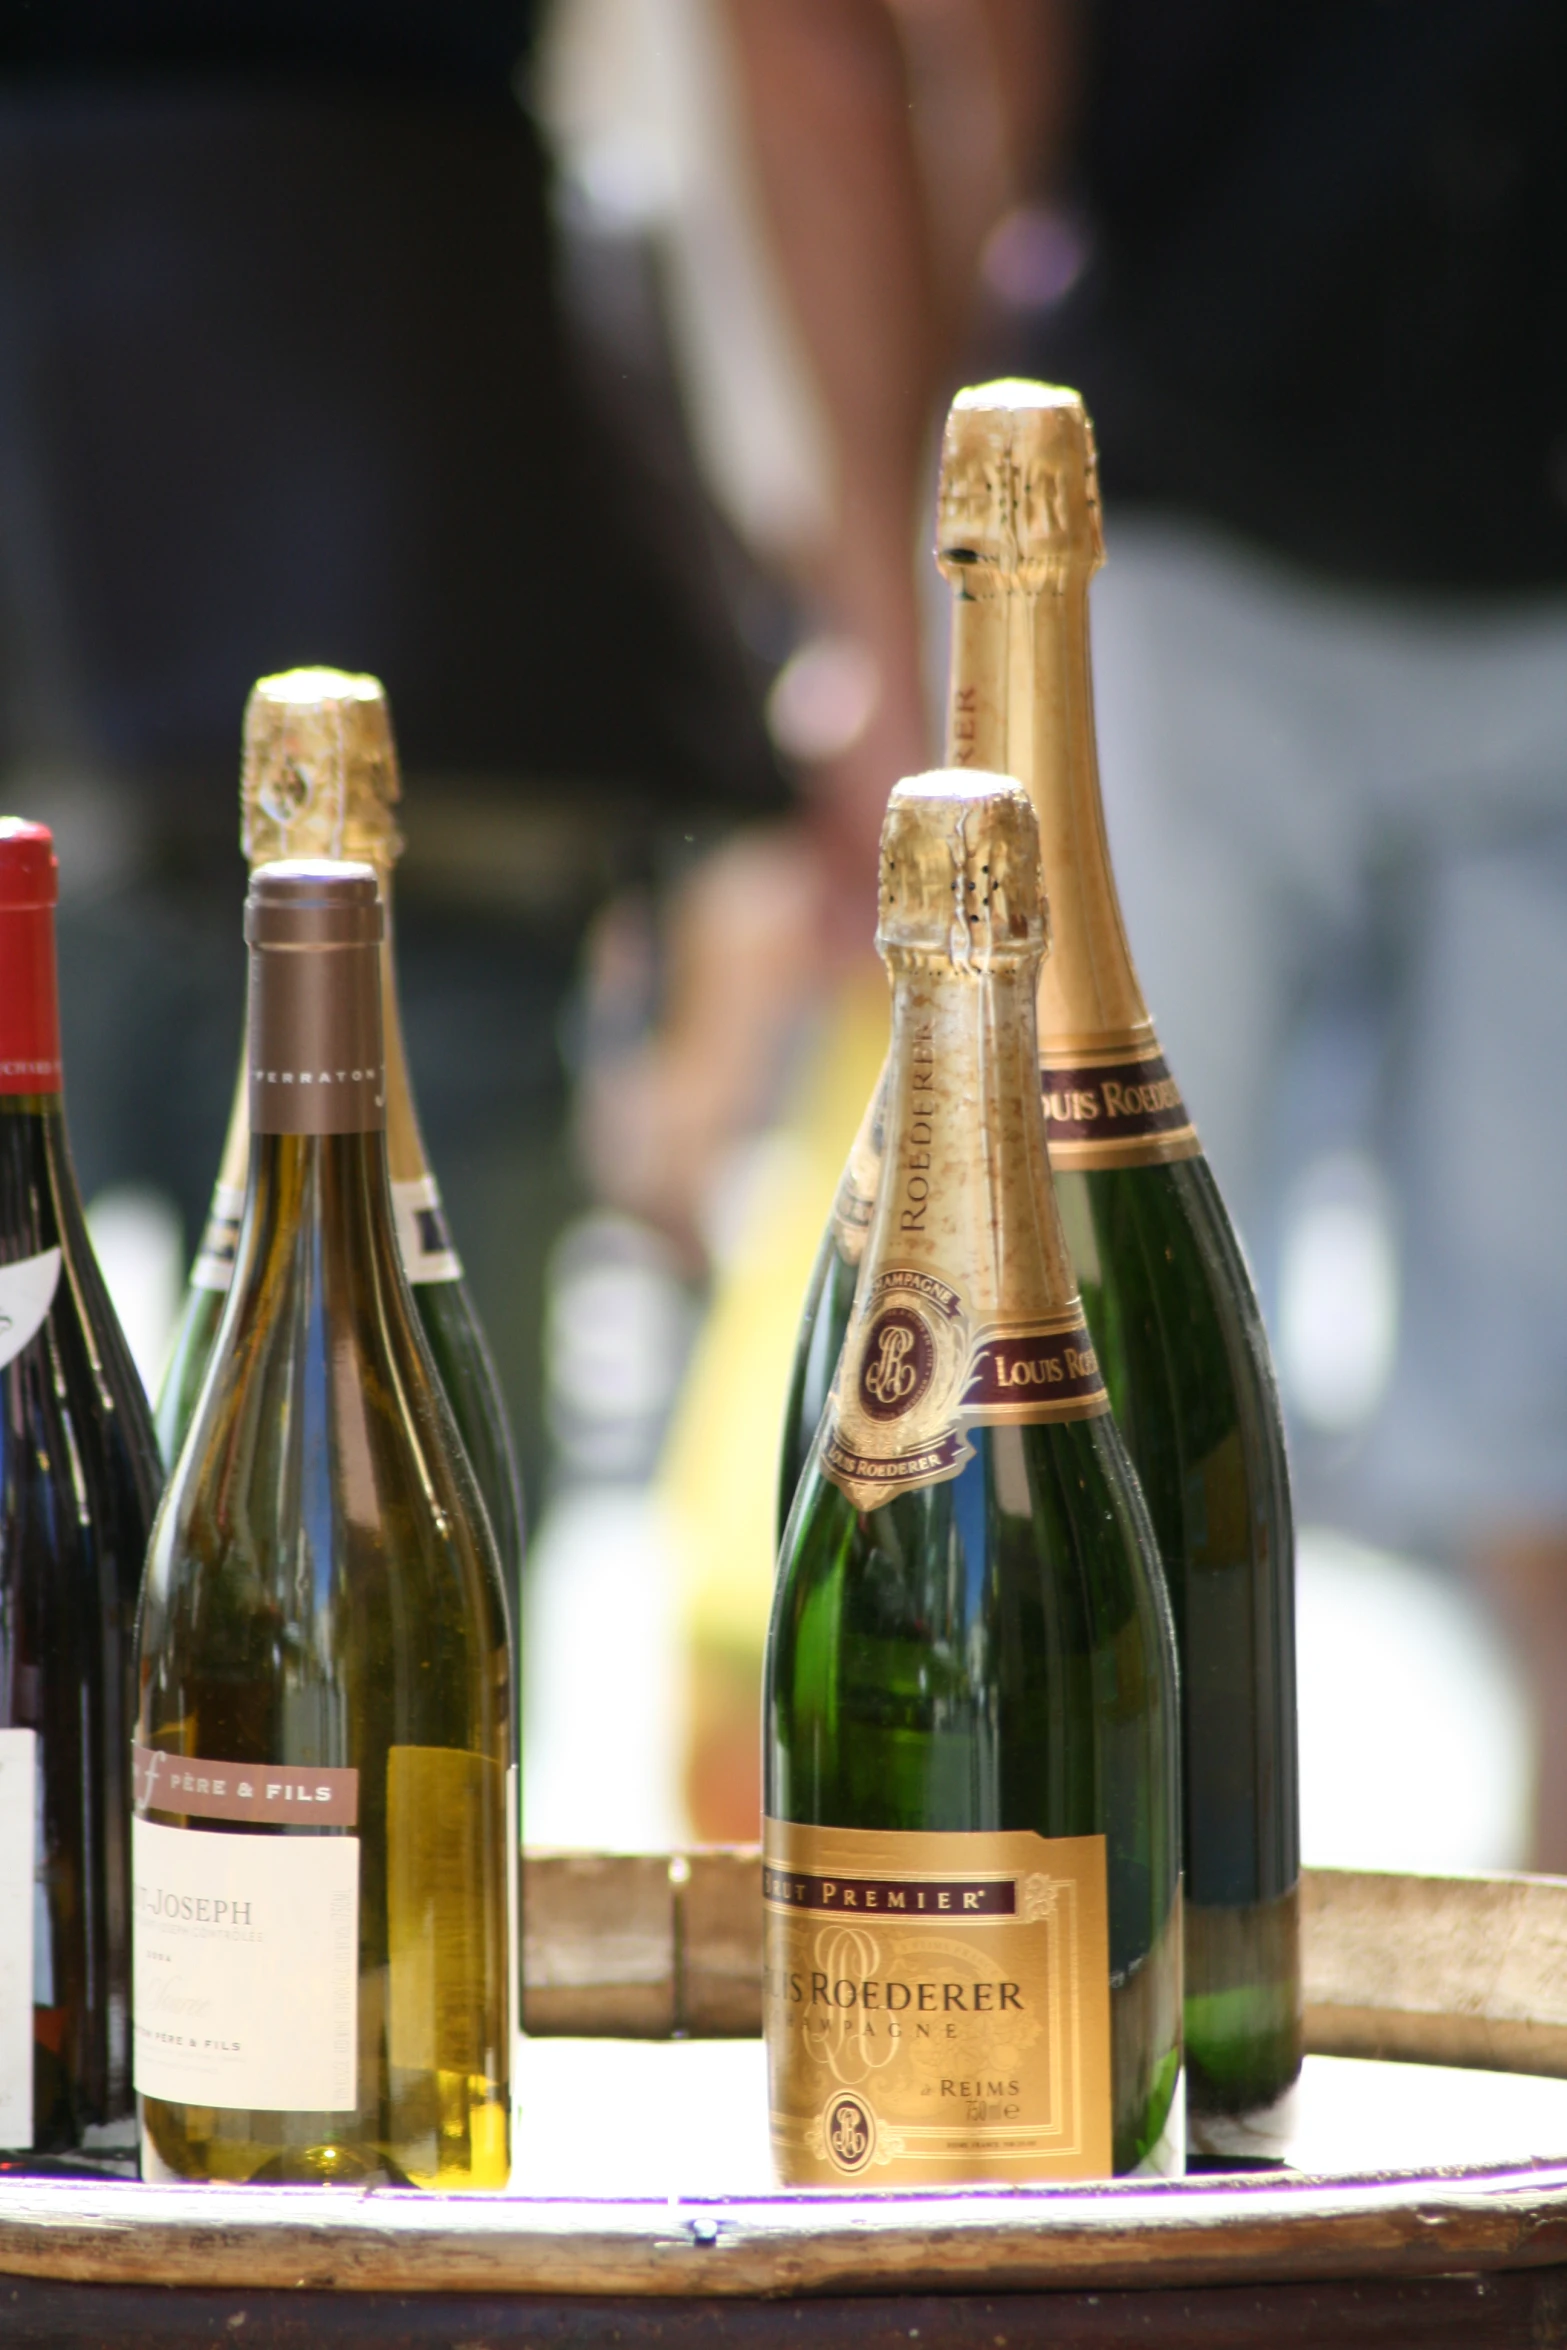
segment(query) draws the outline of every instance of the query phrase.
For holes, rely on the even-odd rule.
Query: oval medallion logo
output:
[[[829,2103],[824,2119],[824,2136],[830,2158],[838,2169],[850,2175],[863,2171],[871,2160],[875,2145],[875,2121],[869,2109],[856,2095],[840,2094]]]
[[[883,1421],[895,1419],[915,1406],[930,1386],[935,1371],[935,1349],[932,1336],[921,1316],[910,1307],[899,1303],[877,1314],[867,1334],[858,1381],[861,1405],[870,1417]]]

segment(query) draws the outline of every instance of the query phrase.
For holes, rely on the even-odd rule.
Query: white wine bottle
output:
[[[159,2178],[503,2186],[509,2172],[511,1657],[505,1597],[493,1534],[421,1328],[403,1268],[388,1170],[378,954],[383,928],[376,878],[368,865],[285,861],[255,871],[247,903],[249,1176],[234,1273],[198,1410],[152,1534],[139,1627],[133,1837],[134,2050],[144,2172]]]
[[[391,875],[403,844],[394,817],[401,786],[386,697],[376,678],[326,669],[302,669],[259,680],[246,708],[241,789],[241,842],[251,868],[278,859],[312,856],[362,858],[376,870],[387,917],[381,952],[382,1013],[387,1077],[387,1144],[398,1238],[420,1318],[491,1517],[513,1611],[519,1604],[524,1521],[515,1457],[496,1372],[447,1225],[416,1115],[402,1041],[391,920]],[[248,1151],[247,1082],[242,1068],[209,1215],[158,1399],[156,1420],[164,1459],[174,1465],[194,1412],[232,1274],[242,1208]]]
[[[898,785],[883,830],[880,946],[894,986],[881,1177],[838,1371],[785,1536],[764,1677],[764,2003],[776,2163],[786,2183],[898,2185],[1079,2178],[1182,2167],[1178,1686],[1169,1607],[1151,1526],[1111,1413],[1054,1206],[1037,1069],[1035,995],[1044,934],[1036,821],[1025,793],[1007,778],[946,771]]]
[[[1194,2154],[1279,2156],[1302,2052],[1292,1514],[1281,1415],[1265,1330],[1242,1253],[1142,995],[1125,934],[1108,851],[1096,761],[1088,625],[1088,586],[1104,555],[1090,421],[1075,391],[1007,381],[959,394],[947,421],[937,515],[937,559],[954,592],[947,754],[953,765],[1010,772],[1028,788],[1040,821],[1054,937],[1040,980],[1041,1077],[1057,1200],[1118,1423],[1140,1478],[1166,1569],[1183,1663],[1187,2114]],[[840,1215],[826,1237],[806,1313],[785,1440],[784,1480],[809,1441],[822,1365],[835,1360],[856,1225]],[[852,1167],[854,1192],[875,1195],[876,1167],[863,1135]]]

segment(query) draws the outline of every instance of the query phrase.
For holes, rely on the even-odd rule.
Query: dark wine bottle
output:
[[[148,1407],[90,1246],[70,1157],[63,1110],[54,939],[56,860],[47,828],[8,817],[0,822],[0,1494],[0,1733],[0,2152],[21,2159],[131,2150],[129,1761],[134,1623],[142,1566],[162,1478]]]
[[[524,1517],[516,1461],[499,1384],[427,1160],[403,1051],[391,926],[391,874],[402,847],[394,812],[401,786],[386,697],[377,679],[326,669],[303,669],[258,681],[246,709],[241,795],[242,846],[251,865],[300,856],[363,858],[375,868],[387,914],[380,967],[387,1076],[387,1143],[398,1237],[420,1319],[491,1518],[513,1611],[519,1606]],[[158,1399],[157,1424],[165,1459],[175,1462],[197,1403],[233,1270],[248,1159],[247,1086],[242,1069],[208,1219]]]
[[[1166,1567],[1183,1668],[1187,2093],[1191,2150],[1203,2154],[1280,2154],[1301,2059],[1298,1808],[1291,1505],[1281,1417],[1267,1340],[1245,1261],[1148,1014],[1126,940],[1108,854],[1095,756],[1087,592],[1103,551],[1091,427],[1075,392],[1004,382],[960,394],[948,419],[938,503],[938,563],[954,589],[947,755],[954,765],[1009,771],[1027,786],[1039,816],[1055,944],[1040,978],[1042,1081],[1058,1203],[1116,1416],[1142,1483]],[[834,1335],[808,1301],[814,1359],[828,1355]],[[785,1456],[800,1457],[811,1433],[797,1422],[785,1428]]]
[[[894,986],[882,1175],[842,1357],[785,1536],[765,1673],[764,1998],[776,2164],[787,2183],[896,2185],[1065,2178],[1179,2169],[1182,2159],[1178,1696],[1173,1634],[1153,1532],[1112,1417],[1054,1207],[1037,1073],[1035,992],[1044,939],[1037,824],[1025,793],[1007,778],[945,771],[898,785],[884,827],[879,944]]]
[[[194,1421],[155,1523],[139,1626],[135,1812],[135,2067],[145,2173],[160,2178],[504,2186],[509,2168],[512,1659],[495,1541],[407,1285],[388,1170],[378,954],[383,924],[374,871],[365,864],[291,861],[257,869],[248,899],[250,1173],[233,1280]]]

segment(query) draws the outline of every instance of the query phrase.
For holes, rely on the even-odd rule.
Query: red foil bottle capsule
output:
[[[58,896],[58,868],[52,836],[47,826],[16,817],[0,818],[0,1094],[59,1094],[62,1085],[54,917]]]

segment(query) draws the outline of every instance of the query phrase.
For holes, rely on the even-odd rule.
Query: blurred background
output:
[[[525,1618],[529,1841],[635,1847],[756,1832],[758,1673],[771,1578],[774,1452],[797,1310],[840,1165],[881,1060],[886,992],[872,951],[874,844],[890,783],[940,756],[945,597],[928,552],[943,407],[961,381],[1018,372],[1081,385],[1099,429],[1109,560],[1093,602],[1102,781],[1130,934],[1153,1011],[1253,1260],[1285,1385],[1298,1487],[1304,1847],[1319,1864],[1567,1868],[1567,783],[1567,24],[1545,0],[1339,0],[1277,13],[1226,0],[251,0],[19,0],[0,16],[0,761],[6,804],[56,826],[70,1124],[96,1238],[146,1378],[155,1382],[217,1164],[241,1026],[238,722],[253,677],[300,662],[370,669],[387,683],[406,769],[398,949],[410,1061],[428,1144],[516,1423],[533,1527]]]

